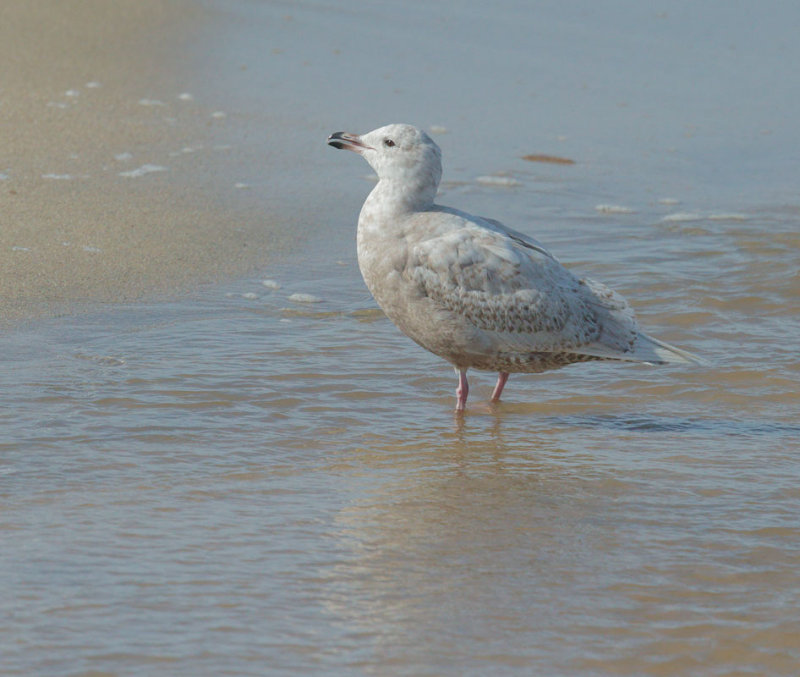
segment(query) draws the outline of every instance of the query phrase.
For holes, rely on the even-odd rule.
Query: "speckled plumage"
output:
[[[463,409],[466,399],[466,369],[497,370],[501,375],[493,399],[499,398],[508,372],[541,372],[577,362],[604,359],[655,363],[697,361],[693,356],[641,333],[629,304],[620,295],[596,281],[576,277],[537,241],[498,222],[433,203],[441,175],[440,148],[422,131],[409,125],[388,125],[362,136],[334,133],[328,140],[331,145],[359,152],[377,172],[379,181],[366,200],[359,216],[357,241],[359,266],[368,288],[388,317],[414,341],[451,363],[461,375],[457,409]]]

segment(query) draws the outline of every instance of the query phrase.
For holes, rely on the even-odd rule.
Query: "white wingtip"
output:
[[[701,366],[708,366],[710,362],[687,351],[678,348],[643,333],[638,333],[632,350],[624,352],[598,343],[580,347],[579,353],[605,359],[644,363],[656,365],[669,363],[690,364]]]
[[[706,360],[698,356],[686,351],[654,338],[644,333],[640,333],[637,338],[633,353],[634,356],[646,362],[659,363],[675,363],[692,364],[700,366],[708,366],[710,363]]]

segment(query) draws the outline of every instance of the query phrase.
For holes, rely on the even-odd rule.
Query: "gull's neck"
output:
[[[432,204],[436,193],[436,186],[429,181],[417,182],[382,178],[367,197],[367,202],[375,208],[392,213],[412,212],[425,210]]]
[[[381,178],[367,198],[361,212],[362,217],[383,219],[396,217],[416,212],[428,210],[433,204],[437,190],[439,177],[426,172],[423,176],[396,178]]]

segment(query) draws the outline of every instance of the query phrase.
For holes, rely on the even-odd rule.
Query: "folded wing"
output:
[[[634,348],[639,333],[633,312],[624,298],[603,285],[588,279],[581,280],[565,268],[538,242],[495,221],[468,218],[460,213],[453,213],[450,218],[462,221],[417,242],[410,249],[406,274],[437,305],[463,318],[490,337],[497,351],[526,353],[537,352],[568,353],[611,359],[647,360],[636,355]]]

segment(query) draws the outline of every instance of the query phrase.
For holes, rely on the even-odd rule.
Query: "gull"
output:
[[[376,172],[379,180],[364,202],[358,219],[357,250],[360,271],[371,294],[389,319],[413,341],[450,363],[457,373],[456,412],[464,412],[469,390],[467,372],[469,368],[499,373],[490,401],[498,403],[510,373],[539,373],[574,363],[609,360],[654,364],[703,362],[694,355],[640,332],[632,308],[622,296],[599,282],[576,276],[538,241],[495,220],[434,203],[442,172],[440,147],[423,131],[408,124],[391,124],[362,135],[336,131],[327,138],[328,145],[360,154]]]

